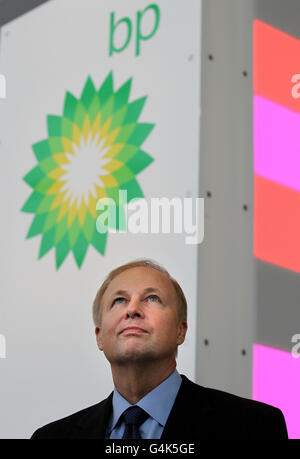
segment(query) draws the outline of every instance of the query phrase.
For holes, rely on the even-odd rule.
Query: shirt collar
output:
[[[136,405],[143,409],[154,419],[164,427],[171,410],[180,387],[182,380],[182,378],[176,369],[172,374],[159,385],[137,402]],[[113,409],[113,415],[110,430],[112,431],[115,427],[120,417],[126,409],[132,406],[114,387],[114,390],[112,403]]]

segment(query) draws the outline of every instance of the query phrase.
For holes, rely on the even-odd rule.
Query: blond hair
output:
[[[133,261],[126,264],[120,266],[116,268],[109,273],[104,281],[98,290],[95,298],[93,304],[93,321],[96,326],[100,326],[101,301],[104,294],[108,286],[113,279],[120,274],[125,271],[134,268],[139,267],[143,267],[156,270],[160,272],[168,278],[171,282],[175,290],[176,295],[177,299],[177,307],[178,315],[179,319],[183,321],[187,321],[187,302],[184,294],[180,286],[176,280],[168,273],[168,271],[157,263],[149,259],[138,259]]]

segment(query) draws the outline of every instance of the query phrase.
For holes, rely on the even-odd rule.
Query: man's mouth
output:
[[[138,335],[143,334],[148,332],[140,327],[130,326],[122,330],[120,334],[125,335],[132,335],[130,334]]]

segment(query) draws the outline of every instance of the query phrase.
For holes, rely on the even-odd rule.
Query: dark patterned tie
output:
[[[125,424],[125,428],[124,433],[122,439],[141,439],[139,431],[140,426],[149,416],[143,409],[137,406],[133,406],[124,411],[122,418]]]

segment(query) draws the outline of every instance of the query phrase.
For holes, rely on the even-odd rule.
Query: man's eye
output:
[[[115,298],[113,301],[112,305],[121,303],[126,299],[122,297],[117,297],[119,298]]]
[[[151,302],[155,301],[159,301],[159,297],[156,295],[151,295],[147,297],[147,300],[150,300]]]

